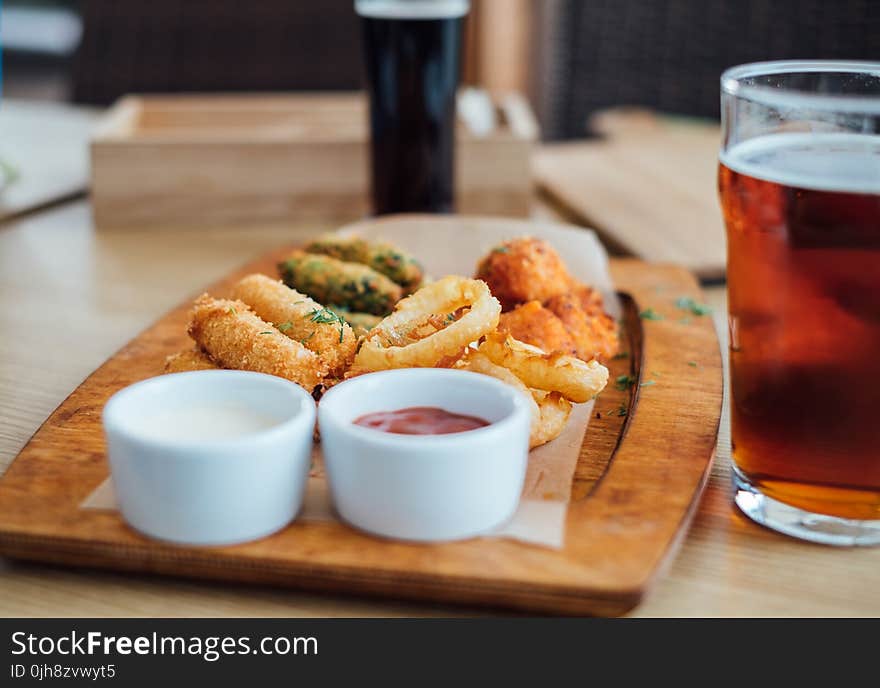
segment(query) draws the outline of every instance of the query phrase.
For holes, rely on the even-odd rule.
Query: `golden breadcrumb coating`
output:
[[[577,355],[578,351],[572,336],[568,333],[562,321],[551,311],[543,307],[539,301],[530,301],[502,314],[499,321],[498,330],[511,335],[518,340],[533,345],[549,353],[560,351],[570,355]]]
[[[188,329],[189,336],[222,367],[272,374],[295,382],[310,392],[318,385],[326,374],[327,370],[316,354],[298,342],[290,339],[272,325],[259,318],[244,302],[236,300],[215,299],[204,293],[194,304]]]
[[[577,350],[576,356],[586,362],[595,358],[606,360],[617,354],[619,343],[616,322],[601,309],[601,305],[590,312],[585,311],[582,304],[582,298],[573,293],[563,293],[547,300],[545,306],[557,316],[573,339]]]
[[[478,265],[476,277],[483,280],[488,284],[493,295],[501,301],[504,310],[512,309],[518,304],[534,300],[541,302],[568,290],[571,278],[559,254],[546,241],[530,237],[522,237],[507,242],[493,249]]]
[[[594,314],[604,312],[604,307],[602,294],[596,289],[581,283],[575,280],[572,280],[570,291],[578,300],[583,310],[588,314]]]
[[[285,285],[281,282],[260,274],[252,274],[242,279],[233,287],[232,296],[250,306],[258,317],[272,324],[289,338],[299,342],[316,354],[326,366],[330,375],[341,377],[350,365],[357,346],[357,338],[351,327],[338,315],[307,296]]]

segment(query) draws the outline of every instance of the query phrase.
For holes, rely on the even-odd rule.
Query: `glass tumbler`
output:
[[[799,61],[749,64],[728,69],[721,77],[722,141],[718,179],[721,204],[727,231],[731,402],[735,503],[750,518],[775,530],[810,541],[839,545],[880,544],[880,63]]]

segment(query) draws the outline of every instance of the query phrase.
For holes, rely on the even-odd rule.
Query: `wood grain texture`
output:
[[[605,136],[594,140],[544,145],[535,153],[533,166],[536,182],[545,194],[576,222],[596,228],[604,238],[629,254],[651,261],[673,262],[684,266],[703,278],[717,279],[725,275],[726,245],[716,186],[718,149],[721,142],[718,125],[686,123],[670,118],[666,119],[641,111],[611,111],[597,117],[593,128]]]
[[[530,25],[532,6],[528,0],[478,0],[472,2],[465,31],[472,34],[464,52],[466,63],[463,70],[468,83],[480,86],[493,93],[527,92],[530,86],[534,50],[532,46],[533,37]]]
[[[583,492],[570,504],[566,548],[558,552],[501,540],[478,540],[442,545],[422,546],[376,540],[336,523],[295,523],[276,537],[229,548],[178,548],[149,541],[128,529],[116,513],[83,511],[77,505],[107,474],[99,412],[109,395],[127,384],[159,372],[163,357],[183,345],[187,304],[173,310],[103,365],[52,414],[0,480],[0,551],[9,556],[67,564],[358,593],[471,604],[489,604],[539,612],[619,614],[641,601],[661,564],[679,542],[705,480],[715,442],[721,399],[721,364],[714,329],[708,320],[682,325],[673,320],[675,302],[669,294],[701,297],[692,276],[678,268],[647,265],[638,261],[616,261],[613,267],[615,283],[636,300],[627,317],[628,332],[644,334],[630,338],[634,370],[652,374],[655,384],[633,390],[622,439],[599,482],[574,485]],[[271,272],[283,248],[238,271],[211,288],[213,293],[223,294],[235,278],[249,271]],[[640,321],[636,312],[647,307],[670,314],[666,321]],[[581,463],[605,460],[586,454]],[[587,437],[603,425],[596,418]]]
[[[131,230],[94,232],[88,204],[82,200],[0,226],[0,473],[55,407],[92,370],[188,294],[274,246],[297,241],[333,225],[303,222],[272,226],[206,227],[198,231]],[[703,616],[880,616],[879,548],[838,549],[800,542],[760,527],[739,514],[731,503],[729,413],[725,402],[716,456],[705,493],[679,552],[642,603],[629,613],[638,617]],[[351,616],[430,616],[473,615],[487,613],[475,607],[309,592],[289,588],[57,566],[0,558],[0,616],[255,616],[278,617]],[[702,290],[711,305],[724,356],[727,338],[725,288],[715,285]],[[536,205],[541,219],[558,219],[550,207]]]
[[[105,116],[91,146],[93,204],[97,224],[102,227],[179,225],[186,226],[289,221],[306,218],[355,218],[368,212],[368,122],[365,97],[358,93],[279,95],[130,96],[120,100]],[[499,128],[489,136],[475,137],[462,124],[457,132],[456,179],[457,204],[463,213],[528,215],[531,199],[530,152],[537,132],[515,126],[522,117],[523,100],[498,98]]]

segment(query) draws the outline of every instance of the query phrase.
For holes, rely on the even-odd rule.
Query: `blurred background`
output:
[[[578,139],[588,134],[590,114],[610,106],[634,105],[674,114],[712,118],[718,117],[718,75],[728,65],[757,60],[809,57],[880,60],[880,3],[875,0],[582,0],[473,0],[467,29],[464,82],[498,93],[516,91],[527,95],[538,118],[544,140]],[[106,105],[128,92],[353,90],[362,84],[361,38],[352,0],[297,2],[293,0],[153,0],[144,3],[113,0],[4,0],[0,20],[3,66],[3,95],[12,98]]]

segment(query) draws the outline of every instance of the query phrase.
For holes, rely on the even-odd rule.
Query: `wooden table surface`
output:
[[[0,225],[0,471],[4,470],[37,427],[83,378],[144,327],[187,296],[242,263],[283,242],[292,242],[328,227],[318,225],[229,229],[95,232],[87,201],[76,201]],[[691,529],[670,568],[661,575],[651,596],[632,613],[637,616],[880,616],[880,549],[836,549],[802,543],[760,528],[737,513],[730,503],[730,461],[728,420],[724,417],[713,474]],[[314,594],[282,590],[57,568],[0,560],[0,616],[385,616],[482,614],[484,610]],[[705,296],[714,307],[722,341],[726,340],[724,287],[710,287]]]
[[[602,136],[596,138],[544,144],[533,157],[533,172],[537,184],[548,200],[584,224],[599,229],[607,242],[645,260],[676,263],[707,279],[724,279],[727,244],[717,198],[717,161],[721,131],[717,122],[660,115],[650,110],[634,108],[612,108],[593,114],[589,128]]]

